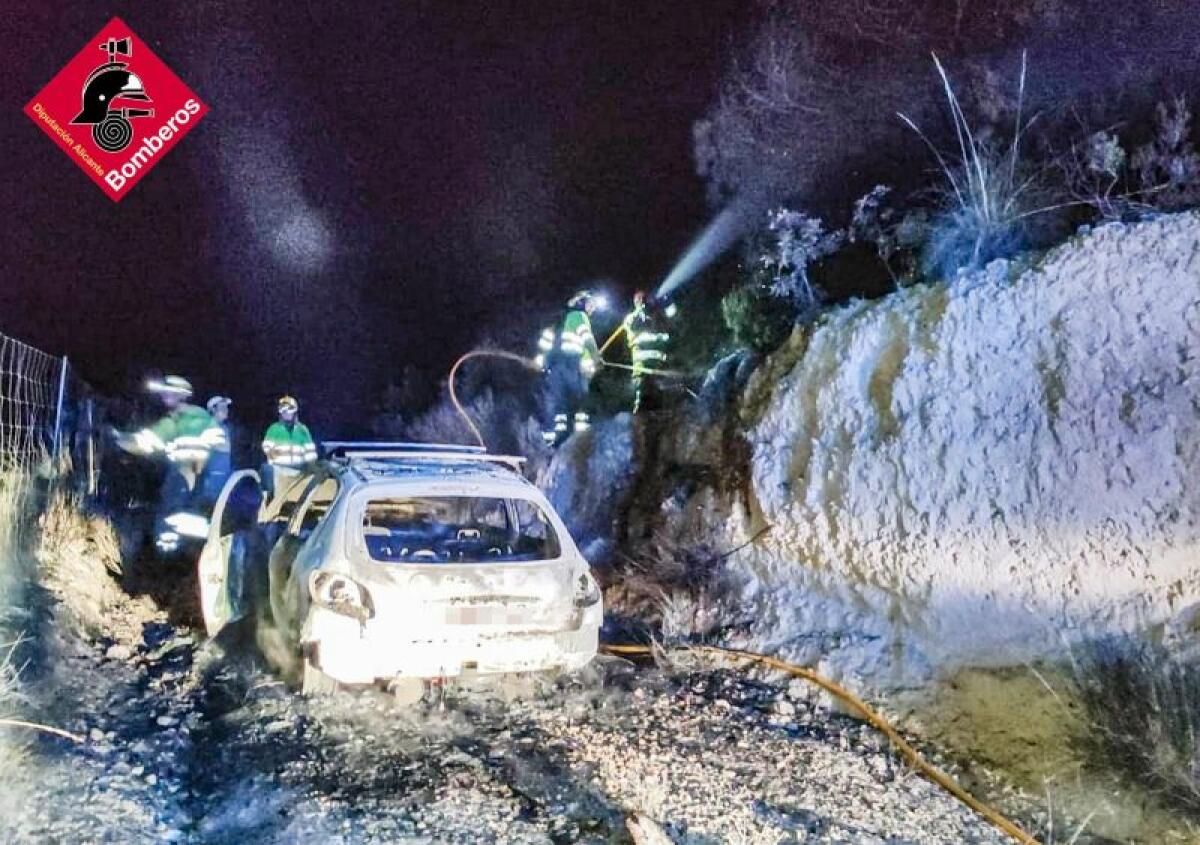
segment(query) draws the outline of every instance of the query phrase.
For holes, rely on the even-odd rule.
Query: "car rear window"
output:
[[[484,563],[547,560],[560,557],[560,545],[554,529],[541,508],[530,500],[471,496],[440,496],[436,497],[399,497],[370,501],[365,508],[362,527],[365,544],[372,559],[388,563]]]

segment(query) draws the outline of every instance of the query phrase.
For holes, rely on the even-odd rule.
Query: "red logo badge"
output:
[[[28,104],[24,110],[50,138],[114,200],[120,200],[209,111],[203,102],[118,18],[112,19]]]

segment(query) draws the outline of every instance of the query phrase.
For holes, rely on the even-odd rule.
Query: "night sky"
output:
[[[322,434],[358,433],[388,379],[411,362],[438,379],[455,356],[487,333],[511,344],[533,330],[581,283],[607,277],[617,293],[658,282],[709,215],[691,157],[691,126],[711,101],[733,37],[748,23],[745,3],[529,3],[368,2],[260,4],[229,1],[11,4],[2,21],[6,74],[2,200],[9,220],[1,245],[0,329],[49,351],[68,354],[89,381],[110,392],[133,390],[149,368],[192,377],[202,399],[213,392],[230,393],[241,416],[260,422],[283,390],[296,393]],[[24,104],[114,15],[119,15],[211,108],[209,115],[119,203],[111,202],[21,111]]]

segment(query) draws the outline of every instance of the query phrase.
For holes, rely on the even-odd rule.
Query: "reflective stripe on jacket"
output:
[[[670,340],[670,334],[664,331],[656,331],[653,318],[643,309],[637,309],[628,315],[623,322],[635,376],[642,375],[646,369],[662,369],[667,361],[667,346]]]
[[[289,467],[298,467],[314,461],[318,458],[316,445],[309,430],[304,424],[297,421],[289,426],[282,422],[275,422],[267,430],[263,438],[262,448],[269,463],[276,466]]]
[[[557,339],[557,351],[563,355],[578,359],[578,365],[583,372],[589,375],[595,371],[600,356],[588,315],[583,310],[573,309],[568,311],[564,317]],[[538,341],[538,354],[535,359],[537,365],[545,367],[549,354],[555,350],[556,333],[554,328],[548,327],[542,331]]]
[[[134,433],[132,439],[135,450],[147,455],[162,453],[173,463],[206,461],[212,449],[228,449],[225,432],[207,411],[195,405],[182,405],[150,426]]]

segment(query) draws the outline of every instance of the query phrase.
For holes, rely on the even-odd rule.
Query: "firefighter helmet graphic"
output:
[[[92,137],[100,149],[113,154],[122,150],[132,141],[133,131],[129,119],[154,115],[153,109],[133,108],[124,105],[113,107],[116,99],[151,102],[140,78],[131,71],[128,63],[117,61],[117,57],[128,57],[132,55],[130,38],[110,39],[100,45],[100,49],[108,53],[109,60],[92,71],[85,82],[82,95],[82,110],[70,123],[92,125]]]

